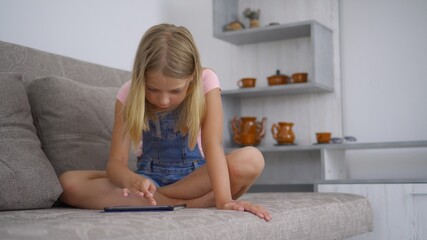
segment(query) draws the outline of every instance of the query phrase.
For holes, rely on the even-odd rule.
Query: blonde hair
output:
[[[189,145],[192,150],[195,147],[201,124],[203,120],[205,108],[205,102],[201,77],[202,69],[199,54],[191,33],[184,27],[180,27],[169,24],[160,24],[150,28],[143,36],[138,47],[133,67],[131,85],[125,108],[124,118],[126,133],[129,133],[134,147],[138,146],[143,131],[149,130],[148,122],[151,108],[149,103],[145,100],[145,91],[146,73],[159,71],[164,75],[173,78],[181,79],[193,77],[188,88],[186,97],[180,105],[180,111],[177,124],[176,129],[189,136]]]

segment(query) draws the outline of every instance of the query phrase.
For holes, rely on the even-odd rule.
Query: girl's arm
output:
[[[154,185],[148,180],[132,171],[128,167],[128,161],[131,142],[130,136],[123,134],[125,127],[122,114],[123,114],[125,105],[118,100],[116,100],[115,109],[115,117],[109,156],[109,160],[107,166],[107,173],[108,177],[113,184],[124,189],[124,195],[131,193],[147,198],[152,205],[155,205],[153,194],[156,190]]]
[[[202,140],[203,148],[206,160],[207,168],[213,191],[216,203],[216,208],[223,209],[246,211],[250,212],[267,221],[271,221],[271,215],[266,209],[261,206],[244,201],[233,201],[231,193],[231,187],[227,162],[222,145],[223,117],[221,97],[219,87],[210,91],[206,95],[206,115],[202,127]]]
[[[227,203],[233,201],[231,194],[229,174],[228,168],[222,144],[223,120],[222,103],[219,88],[215,88],[207,93],[205,96],[206,100],[206,114],[202,126],[202,145],[206,161],[208,172],[211,182],[215,198],[217,208],[223,209]]]

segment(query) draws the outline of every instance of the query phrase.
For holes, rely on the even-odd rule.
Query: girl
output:
[[[115,117],[107,171],[72,171],[64,173],[60,178],[64,191],[61,196],[61,201],[76,207],[98,209],[115,205],[160,205],[185,204],[189,207],[209,207],[250,212],[267,221],[271,220],[271,215],[264,207],[243,201],[235,201],[246,192],[260,174],[264,166],[263,156],[256,148],[248,147],[237,150],[225,155],[222,146],[222,127],[223,118],[219,82],[215,73],[208,69],[202,69],[198,52],[191,34],[186,28],[165,24],[160,24],[149,29],[144,35],[139,45],[134,63],[131,81],[124,84],[118,93],[115,108]],[[140,145],[142,153],[138,158],[137,171],[133,172],[128,167],[128,159],[130,147]]]

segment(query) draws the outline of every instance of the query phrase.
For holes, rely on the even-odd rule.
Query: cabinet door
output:
[[[395,240],[403,240],[407,239],[416,240],[426,239],[427,226],[426,222],[427,212],[427,184],[318,184],[318,192],[340,192],[358,194],[367,197],[371,204],[373,210],[374,226],[374,232],[364,234],[350,239],[354,240],[369,239],[376,240],[380,239]]]

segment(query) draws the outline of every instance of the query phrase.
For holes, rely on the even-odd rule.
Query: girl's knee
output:
[[[258,177],[261,173],[264,167],[264,158],[261,152],[257,148],[253,147],[245,147],[235,152],[231,157],[230,155],[229,168],[230,174],[237,177]]]
[[[264,158],[262,154],[257,148],[249,146],[242,149],[243,150],[245,151],[244,155],[245,163],[248,164],[252,165],[252,166],[261,171],[263,170],[265,162],[264,163]]]
[[[63,189],[71,185],[75,184],[75,183],[77,180],[77,173],[76,175],[74,171],[68,171],[63,173],[59,176],[59,180]]]
[[[60,199],[64,202],[68,204],[73,204],[75,198],[77,198],[78,194],[79,181],[78,174],[77,174],[73,171],[69,171],[60,175],[59,180],[62,187],[63,191],[60,197]]]

